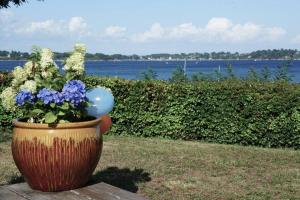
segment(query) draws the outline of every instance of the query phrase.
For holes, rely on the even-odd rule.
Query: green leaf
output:
[[[46,112],[45,118],[45,122],[48,124],[54,123],[57,119],[57,116],[52,112],[48,112],[47,114]]]
[[[42,82],[42,80],[40,76],[41,75],[36,74],[34,77],[34,80],[37,82]]]
[[[33,114],[40,114],[44,113],[44,111],[40,109],[35,109],[30,112]]]
[[[44,105],[43,101],[39,100],[36,102],[36,105],[37,107],[42,106]]]
[[[65,114],[65,112],[59,111],[58,116],[64,116]]]
[[[51,103],[50,106],[51,108],[55,108],[56,104],[55,103]]]
[[[69,108],[69,104],[68,103],[64,103],[60,108],[63,110],[68,110]]]

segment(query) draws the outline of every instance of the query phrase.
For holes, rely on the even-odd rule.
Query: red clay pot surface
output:
[[[51,127],[46,124],[26,123],[15,120],[13,123],[14,124],[12,144],[12,152],[15,163],[28,184],[34,189],[48,192],[53,191],[61,191],[73,189],[81,187],[86,184],[93,172],[100,158],[102,150],[103,142],[99,126],[102,118],[84,122],[60,124]]]

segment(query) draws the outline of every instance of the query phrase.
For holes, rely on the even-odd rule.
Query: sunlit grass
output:
[[[103,152],[100,162],[95,172],[92,182],[104,181],[116,186],[141,194],[155,200],[164,199],[296,199],[300,197],[300,151],[296,151],[288,149],[272,149],[214,144],[210,144],[198,142],[177,141],[162,139],[156,139],[116,136],[105,136],[105,140]],[[18,171],[13,162],[9,142],[4,142],[0,144],[0,184],[8,184],[20,180]]]

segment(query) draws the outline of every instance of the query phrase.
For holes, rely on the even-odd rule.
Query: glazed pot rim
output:
[[[80,122],[74,122],[59,124],[44,124],[36,123],[22,122],[17,119],[13,120],[13,122],[12,122],[14,127],[22,128],[37,129],[61,129],[78,128],[93,127],[99,125],[102,119],[101,117],[100,117],[93,120]]]

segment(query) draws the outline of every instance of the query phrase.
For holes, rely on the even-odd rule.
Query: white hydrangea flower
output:
[[[75,52],[68,58],[67,59],[65,65],[63,69],[66,71],[73,71],[78,75],[79,75],[83,74],[84,70],[84,54],[83,54],[79,52]]]
[[[40,63],[42,70],[44,70],[51,66],[55,66],[57,67],[53,59],[53,53],[50,49],[46,48],[43,48],[41,51],[41,58]]]
[[[85,54],[86,52],[86,45],[81,43],[77,43],[76,45],[75,43],[74,50],[76,52],[80,52],[78,53]]]
[[[14,78],[12,82],[12,84],[15,88],[16,87],[21,84],[26,80],[28,76],[26,72],[22,67],[18,66],[12,71],[12,73]]]
[[[68,58],[66,61],[66,63],[63,67],[63,70],[67,71],[71,70],[70,62]]]
[[[29,61],[25,63],[24,68],[25,71],[28,76],[32,75],[33,71],[33,62],[31,61]]]
[[[24,84],[20,86],[20,90],[27,90],[33,93],[36,93],[37,87],[37,85],[35,81],[33,80],[27,80]]]
[[[47,71],[42,71],[42,73],[41,74],[43,78],[49,78],[53,77],[53,74],[51,72]]]
[[[7,110],[14,111],[16,108],[16,100],[15,102],[16,95],[16,91],[11,87],[6,87],[8,88],[4,89],[0,96],[0,99],[1,97],[3,107]]]
[[[17,66],[12,72],[14,78],[17,79],[22,80],[26,80],[27,76],[27,75],[23,68],[19,66]]]
[[[74,70],[80,73],[81,74],[83,73],[84,69],[84,55],[80,53],[75,52],[73,55],[73,62],[74,62],[72,67],[73,69]]]
[[[19,87],[20,84],[23,84],[21,83],[15,79],[13,79],[11,85],[13,85],[11,86],[15,88]]]

